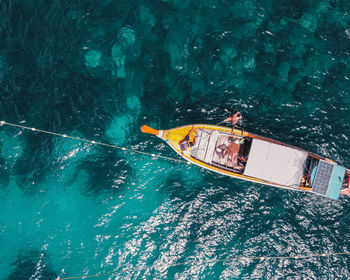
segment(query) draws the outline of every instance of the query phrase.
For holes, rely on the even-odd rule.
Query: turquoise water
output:
[[[350,4],[344,0],[300,1],[252,1],[190,1],[186,0],[152,1],[29,1],[1,0],[0,8],[0,119],[10,122],[177,158],[176,153],[157,138],[139,133],[142,123],[162,129],[193,123],[218,123],[229,115],[224,111],[242,111],[246,130],[283,141],[331,158],[350,168],[349,142],[350,122]],[[349,279],[350,257],[339,256],[281,260],[241,260],[214,263],[210,260],[232,259],[236,256],[288,256],[350,251],[350,198],[343,197],[335,201],[305,193],[282,190],[225,177],[196,167],[121,151],[16,128],[1,126],[0,131],[0,279],[51,279],[108,273],[96,279]]]

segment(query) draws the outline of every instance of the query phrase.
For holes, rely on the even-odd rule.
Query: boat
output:
[[[251,133],[236,127],[232,128],[217,125],[203,124],[190,124],[166,130],[156,130],[144,124],[141,128],[141,132],[152,134],[165,141],[176,153],[187,161],[206,169],[228,176],[256,183],[292,190],[302,190],[336,200],[342,195],[350,195],[350,170],[338,164],[332,160],[291,145],[286,144],[276,140]]]

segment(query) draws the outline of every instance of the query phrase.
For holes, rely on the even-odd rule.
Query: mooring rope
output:
[[[85,139],[68,135],[44,130],[26,126],[11,123],[4,121],[0,121],[0,125],[6,125],[10,126],[24,129],[29,130],[35,132],[39,132],[65,138],[68,138],[80,141],[85,142],[96,145],[99,145],[111,148],[118,149],[129,152],[141,154],[153,157],[154,158],[160,158],[171,161],[176,162],[189,163],[187,164],[191,163],[180,159],[177,159],[160,155],[136,150],[128,148],[100,142],[93,140]]]
[[[239,260],[259,260],[263,261],[277,259],[294,259],[296,260],[301,259],[321,257],[342,256],[346,255],[350,255],[350,252],[335,252],[331,253],[314,254],[308,255],[302,255],[280,256],[251,256],[253,257],[238,256],[233,258],[213,260],[203,261],[204,264],[223,262],[231,262]],[[112,275],[119,274],[130,271],[138,271],[149,268],[144,266],[134,269],[125,269],[119,272],[114,272],[99,274],[82,276],[66,277],[63,278],[59,277],[58,280],[79,279],[83,279],[95,277],[109,276]],[[187,262],[176,263],[168,266],[173,267],[183,265],[193,264],[194,265],[197,263],[191,261]]]
[[[191,164],[191,162],[180,159],[177,159],[160,155],[140,151],[128,148],[100,142],[93,140],[85,139],[68,135],[44,130],[32,127],[25,126],[17,124],[10,123],[5,121],[0,121],[0,126],[6,125],[10,126],[24,129],[29,130],[35,132],[39,132],[48,134],[65,138],[68,138],[89,143],[96,145],[99,145],[111,148],[118,149],[128,152],[136,153],[145,155],[150,156],[153,158],[161,158],[170,161],[174,162]],[[305,191],[305,190],[298,188],[294,188],[293,185],[289,186],[280,186],[276,185],[274,186],[282,189],[286,189],[300,191]]]

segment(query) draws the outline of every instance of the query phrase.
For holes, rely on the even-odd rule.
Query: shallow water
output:
[[[201,1],[35,1],[1,0],[0,8],[0,118],[10,122],[177,158],[176,153],[157,138],[139,133],[142,124],[164,129],[192,123],[217,123],[228,116],[225,110],[243,112],[245,130],[283,141],[331,158],[345,166],[350,167],[349,145],[350,101],[350,5],[345,0],[299,1],[219,1],[215,0]],[[209,262],[236,257],[306,255],[349,251],[350,230],[349,197],[334,201],[309,194],[288,191],[237,180],[185,164],[176,163],[34,132],[3,126],[0,130],[0,279],[50,279],[108,273],[101,279],[349,279],[350,258],[346,256],[317,257],[301,259],[240,260],[221,262]]]

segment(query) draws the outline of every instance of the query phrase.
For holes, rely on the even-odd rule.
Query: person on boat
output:
[[[223,154],[223,157],[228,156],[228,162],[231,162],[234,167],[236,168],[240,168],[244,167],[242,166],[238,163],[238,154],[240,149],[240,145],[242,144],[244,140],[242,137],[238,136],[233,136],[235,137],[229,137],[230,144],[229,145],[225,150]]]
[[[230,117],[224,120],[223,122],[232,122],[233,126],[235,126],[242,118],[242,114],[239,112],[236,113]]]
[[[195,127],[193,126],[186,136],[181,140],[179,141],[179,145],[182,152],[183,152],[189,148],[194,146],[196,143],[196,135],[194,136],[193,141],[190,141],[190,136],[195,129]]]
[[[347,169],[345,183],[343,185],[341,190],[341,194],[345,195],[349,195],[350,197],[350,171],[348,170]]]
[[[220,157],[218,158],[223,158],[223,155],[227,147],[225,144],[220,144],[222,145],[217,146],[215,149],[216,154]]]

